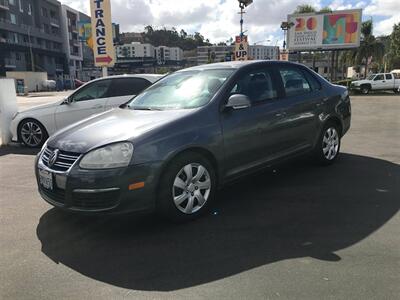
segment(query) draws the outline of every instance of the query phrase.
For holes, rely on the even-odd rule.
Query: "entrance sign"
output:
[[[247,36],[243,36],[242,39],[240,36],[236,36],[235,45],[234,59],[237,61],[243,61],[248,60],[248,43]]]
[[[98,67],[112,67],[115,62],[115,51],[113,43],[113,36],[111,18],[111,9],[110,0],[90,0],[92,33],[94,58],[95,64]]]
[[[288,61],[289,59],[289,51],[285,49],[281,49],[280,51],[280,55],[279,60],[284,61]]]
[[[315,50],[338,49],[352,48],[359,47],[360,43],[361,15],[363,10],[359,9],[348,10],[336,11],[328,13],[318,13],[298,14],[288,15],[288,23],[292,25],[288,31],[287,42],[289,50]]]

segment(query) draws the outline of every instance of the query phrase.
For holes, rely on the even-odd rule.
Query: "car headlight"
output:
[[[123,167],[128,165],[131,159],[133,152],[133,145],[128,142],[122,142],[118,143],[112,144],[93,150],[85,155],[80,162],[79,167],[86,169],[107,169],[112,168]]]

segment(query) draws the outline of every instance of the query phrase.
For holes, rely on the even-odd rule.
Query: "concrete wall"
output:
[[[48,79],[47,74],[46,72],[20,72],[9,71],[5,73],[7,78],[19,79],[23,79],[26,89],[25,87],[25,92],[30,92],[38,90],[43,90],[43,82]]]
[[[14,80],[10,79],[2,78],[4,79],[0,79],[0,146],[5,145],[10,142],[10,138],[11,138],[9,129],[11,120],[13,116],[17,111],[16,93],[15,90]]]

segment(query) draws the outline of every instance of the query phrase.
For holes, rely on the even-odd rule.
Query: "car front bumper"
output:
[[[88,214],[113,214],[144,211],[152,211],[155,207],[158,173],[161,167],[161,162],[155,162],[137,165],[133,165],[122,168],[95,170],[88,170],[80,169],[77,162],[68,172],[58,172],[51,169],[44,165],[40,157],[41,153],[36,157],[35,167],[35,171],[39,192],[43,199],[55,207],[70,211]],[[50,173],[52,177],[52,189],[47,189],[42,186],[39,179],[39,169],[44,170]]]

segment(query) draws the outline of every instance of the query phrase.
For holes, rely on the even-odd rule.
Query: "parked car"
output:
[[[68,97],[59,101],[49,104],[38,106],[18,113],[13,117],[10,128],[13,141],[21,142],[29,147],[37,147],[42,146],[48,136],[66,126],[83,119],[93,114],[100,113],[111,108],[116,107],[124,103],[162,77],[161,75],[151,74],[142,74],[138,75],[131,75],[111,76],[94,80],[80,87]]]
[[[48,139],[36,159],[35,166],[38,186],[41,196],[53,206],[70,211],[90,213],[116,213],[153,210],[177,221],[193,219],[206,212],[214,200],[217,189],[232,180],[280,161],[311,152],[316,160],[324,164],[332,164],[338,157],[341,138],[349,129],[351,116],[350,101],[347,89],[330,83],[303,65],[276,61],[249,61],[245,62],[230,62],[204,65],[181,70],[165,77],[137,96],[124,108],[117,108],[89,118],[67,127]]]
[[[397,93],[399,90],[400,84],[400,80],[396,74],[392,73],[380,73],[374,74],[369,75],[366,79],[362,80],[352,81],[350,88],[352,90],[359,91],[364,94],[368,94],[370,91],[385,90],[392,90]]]

